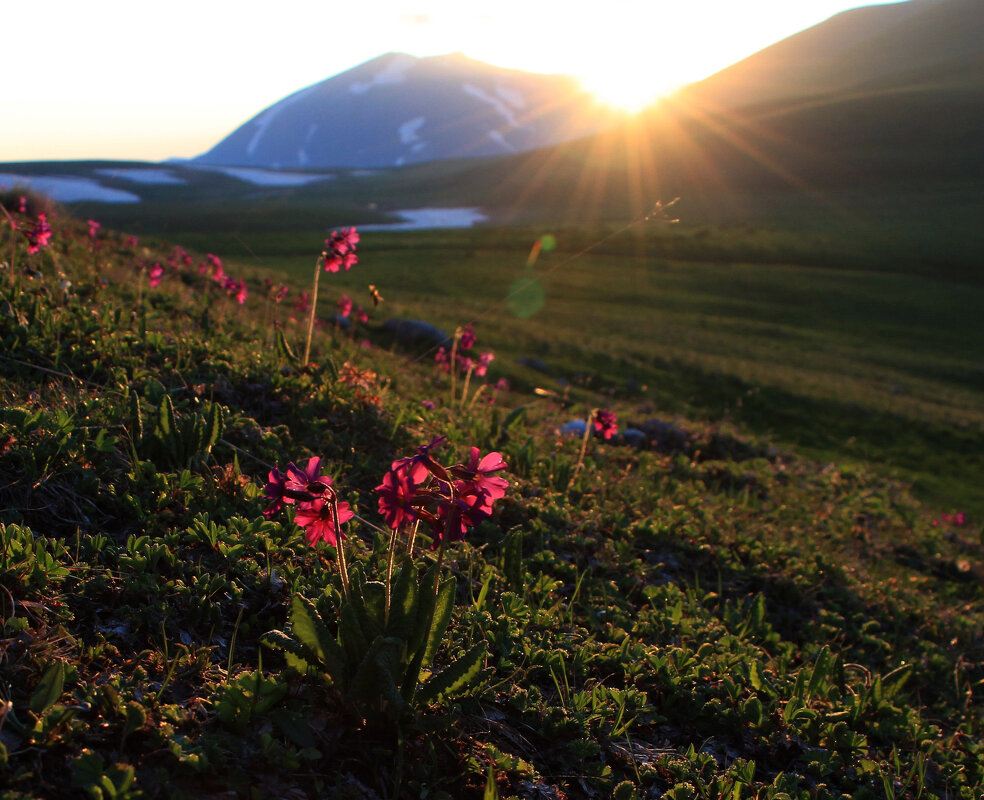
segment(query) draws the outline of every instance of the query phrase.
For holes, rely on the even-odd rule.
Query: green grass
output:
[[[984,301],[984,288],[897,271],[829,266],[830,254],[819,239],[812,258],[793,249],[781,234],[729,228],[670,228],[652,225],[622,231],[589,252],[581,253],[612,232],[557,230],[558,250],[543,254],[532,272],[524,266],[530,244],[546,229],[479,229],[457,232],[365,233],[359,269],[325,279],[328,294],[346,292],[368,305],[367,283],[375,283],[386,298],[381,317],[422,317],[448,329],[476,320],[484,344],[498,352],[500,369],[521,386],[556,388],[557,378],[628,397],[647,398],[662,410],[712,420],[726,420],[821,459],[857,459],[914,482],[916,494],[933,507],[984,513],[983,485],[984,325],[976,311]],[[309,282],[320,234],[261,234],[239,241],[216,236],[217,251],[252,263],[286,272],[300,288]],[[508,295],[515,281],[532,277],[544,288],[545,304],[532,318],[520,319],[510,310]],[[552,368],[552,376],[542,376],[514,364],[519,357],[538,357]],[[754,261],[722,259],[729,248]],[[204,233],[195,242],[201,246],[210,240]]]
[[[492,377],[515,376],[515,392],[464,413],[447,408],[448,381],[430,362],[327,331],[316,334],[312,365],[301,367],[273,339],[261,298],[263,272],[248,275],[253,298],[241,308],[196,274],[168,272],[160,290],[138,289],[138,264],[168,255],[134,250],[110,233],[94,255],[82,224],[60,219],[52,245],[30,261],[18,243],[14,271],[0,274],[0,569],[2,584],[0,791],[1,798],[414,797],[488,797],[976,798],[984,787],[980,756],[984,717],[974,695],[983,680],[981,518],[939,524],[906,490],[859,462],[817,462],[753,434],[759,412],[775,427],[839,441],[856,397],[832,398],[800,386],[795,344],[778,341],[774,358],[746,312],[788,303],[807,288],[836,300],[837,271],[663,263],[617,252],[565,260],[563,249],[538,264],[550,303],[527,324],[493,312],[476,324],[480,347],[497,347]],[[305,596],[334,637],[339,592],[332,547],[308,545],[288,514],[264,519],[261,491],[271,465],[320,455],[340,494],[363,517],[346,525],[346,558],[372,576],[385,569],[388,548],[372,490],[392,461],[439,434],[450,437],[437,453],[447,463],[474,446],[504,454],[510,488],[496,511],[444,556],[455,603],[434,667],[447,670],[463,653],[487,653],[468,682],[396,718],[355,702],[331,680],[260,644],[269,630],[315,641],[291,603]],[[323,281],[326,302],[341,288],[373,280],[387,296],[384,306],[449,325],[488,309],[524,260],[528,239],[495,232],[364,238],[355,270]],[[660,449],[590,441],[581,463],[579,439],[557,437],[556,426],[592,405],[612,406],[621,417],[671,415],[686,441]],[[800,366],[824,375],[850,355],[857,369],[837,368],[865,386],[864,329],[805,314],[767,322],[839,343],[838,358]],[[928,404],[890,410],[874,395],[866,425],[898,433],[905,423],[937,438],[942,459],[974,441]],[[540,343],[557,376],[583,372],[570,407],[524,390],[534,381],[507,358]],[[911,370],[960,327],[940,316],[936,340],[908,344],[914,361],[883,356],[889,370]],[[635,327],[654,317],[658,337],[689,326],[703,339],[634,342]],[[901,289],[869,313],[888,331],[875,351],[892,352],[890,303],[909,295]],[[891,276],[863,274],[852,288],[870,303],[891,285]],[[719,407],[730,409],[733,425],[682,416]],[[942,307],[958,296],[912,279]],[[750,341],[739,350],[721,329],[726,318]],[[424,290],[414,279],[429,266],[445,279]],[[644,391],[624,386],[628,376],[663,378]],[[748,361],[762,372],[754,385],[735,373]],[[634,292],[609,278],[636,271]],[[633,343],[646,358],[605,351]],[[424,547],[412,568],[426,568],[434,556]],[[311,266],[292,253],[300,281]],[[920,379],[942,386],[942,375],[929,369]],[[692,322],[695,315],[716,321],[708,332]],[[525,408],[506,428],[504,411]]]

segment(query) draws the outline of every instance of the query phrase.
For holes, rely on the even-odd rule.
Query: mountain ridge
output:
[[[619,119],[616,113],[600,114],[602,107],[569,76],[545,75],[495,67],[458,53],[422,58],[392,51],[293,93],[257,114],[196,160],[205,164],[278,168],[346,167],[369,168],[396,166],[446,158],[489,156],[528,151],[600,131],[605,121]]]

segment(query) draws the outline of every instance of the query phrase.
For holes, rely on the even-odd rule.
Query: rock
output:
[[[577,419],[566,423],[559,428],[559,434],[566,436],[584,437],[587,424],[585,420]]]
[[[539,372],[546,374],[550,374],[551,370],[547,364],[541,360],[534,357],[524,356],[517,359],[517,363]]]
[[[621,439],[624,444],[638,449],[644,446],[647,440],[646,434],[641,430],[634,428],[626,428],[621,434]]]
[[[406,343],[443,345],[450,348],[450,338],[447,333],[431,323],[416,319],[390,319],[385,322],[382,330],[400,341]]]
[[[670,422],[654,418],[640,424],[639,429],[655,446],[658,451],[666,453],[673,452],[690,452],[693,436],[684,429]]]

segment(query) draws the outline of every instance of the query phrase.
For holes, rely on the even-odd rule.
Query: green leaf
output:
[[[165,437],[171,437],[176,434],[177,429],[173,404],[169,395],[165,395],[158,409],[158,427],[161,433]]]
[[[288,343],[282,328],[278,328],[277,333],[276,341],[278,352],[293,364],[298,364],[298,359]]]
[[[481,675],[486,656],[486,643],[483,641],[474,646],[470,650],[439,673],[431,677],[421,688],[418,694],[418,699],[422,702],[428,702],[452,697],[473,685]]]
[[[347,678],[347,664],[344,652],[325,625],[313,604],[298,594],[292,600],[290,617],[294,632],[300,642],[310,649],[317,657],[319,662],[337,684],[344,685]]]
[[[506,417],[501,426],[502,433],[507,433],[512,426],[523,419],[526,416],[527,406],[520,406],[509,413]]]
[[[412,625],[416,621],[419,602],[419,590],[417,580],[417,571],[409,556],[405,555],[402,560],[391,590],[391,602],[389,619],[385,632],[387,636],[399,638],[408,643],[412,637]]]
[[[451,620],[456,591],[456,579],[452,577],[447,579],[440,584],[434,608],[434,612],[431,626],[427,636],[427,642],[421,666],[426,667],[431,664],[443,639],[446,630]]]
[[[209,453],[213,447],[217,444],[223,432],[224,416],[221,406],[212,403],[207,424],[207,434],[204,445],[204,452]]]
[[[381,710],[386,705],[391,713],[399,713],[406,707],[406,703],[400,693],[395,680],[399,675],[404,647],[404,642],[396,638],[377,636],[367,650],[366,655],[356,669],[349,694],[352,699],[368,707]]]
[[[505,540],[502,557],[503,571],[510,587],[513,591],[522,592],[524,584],[524,574],[522,556],[522,542],[523,536],[522,531],[514,531],[507,535]]]
[[[339,631],[338,640],[350,664],[359,664],[364,658],[369,647],[369,643],[363,632],[358,614],[352,604],[343,601],[340,609],[339,620]]]
[[[494,764],[489,764],[486,783],[483,796],[483,800],[499,800],[499,794],[494,773]]]
[[[30,702],[30,710],[39,715],[43,713],[56,703],[63,691],[65,674],[65,664],[58,660],[47,669],[32,696]]]
[[[131,734],[143,728],[147,720],[147,715],[145,710],[142,705],[134,701],[129,701],[126,706],[124,730],[122,736],[124,740]]]
[[[806,700],[808,701],[813,698],[826,678],[831,666],[832,666],[829,646],[824,645],[816,660],[811,678],[806,693]]]
[[[144,432],[139,399],[136,393],[131,392],[129,396],[129,410],[131,439],[135,445],[143,438]]]

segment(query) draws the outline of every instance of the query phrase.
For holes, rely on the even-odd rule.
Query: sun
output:
[[[653,105],[677,91],[684,84],[661,80],[655,80],[650,76],[643,76],[619,74],[594,74],[578,76],[579,83],[601,103],[614,109],[630,113],[635,113]]]

